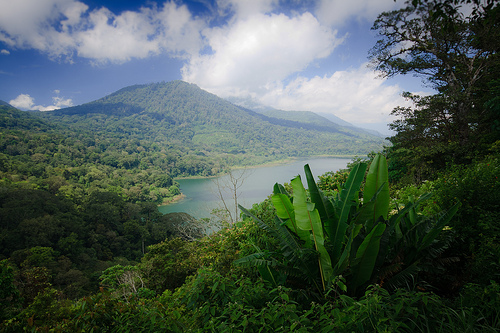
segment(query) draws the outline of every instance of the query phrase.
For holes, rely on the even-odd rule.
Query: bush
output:
[[[500,183],[498,179],[500,172],[500,159],[495,156],[489,156],[483,160],[464,166],[454,166],[452,170],[445,173],[434,182],[435,200],[440,207],[449,208],[453,203],[458,201],[462,203],[462,207],[453,221],[452,226],[456,233],[458,240],[456,251],[463,256],[468,258],[470,262],[469,270],[463,274],[471,274],[472,282],[487,285],[491,279],[500,282],[500,223]]]

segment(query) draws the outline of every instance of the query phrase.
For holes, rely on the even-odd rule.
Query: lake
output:
[[[304,184],[307,188],[304,170],[304,165],[309,164],[312,172],[316,179],[321,175],[329,171],[336,171],[344,168],[352,159],[342,158],[307,158],[309,159],[300,160],[287,164],[264,167],[242,169],[233,171],[234,177],[241,177],[241,187],[237,190],[238,196],[238,203],[244,207],[249,208],[255,203],[261,202],[272,193],[274,184],[277,182],[281,184],[288,183],[295,177],[300,174]],[[230,179],[228,175],[215,178],[195,179],[178,179],[182,193],[185,195],[185,198],[175,203],[159,207],[159,211],[164,214],[175,212],[185,212],[198,219],[204,218],[208,218],[213,209],[222,208],[222,202],[218,195],[218,187],[223,189],[224,185],[230,185]],[[231,190],[225,190],[223,195],[227,204],[232,203],[231,194]],[[221,186],[216,186],[218,182]]]

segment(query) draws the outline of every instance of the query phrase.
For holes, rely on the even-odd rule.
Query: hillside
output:
[[[337,128],[265,116],[234,105],[185,82],[173,82],[127,87],[99,100],[79,106],[48,112],[26,112],[0,102],[0,220],[3,226],[0,241],[0,259],[11,258],[24,275],[29,274],[38,253],[44,256],[47,280],[70,297],[78,297],[98,288],[97,273],[117,263],[133,263],[141,258],[147,247],[178,233],[176,224],[158,212],[157,205],[180,198],[179,184],[172,178],[182,176],[213,176],[234,165],[254,164],[301,155],[362,153],[381,147],[381,141],[367,136],[350,135]]]
[[[104,131],[118,137],[150,140],[162,145],[180,144],[191,149],[204,151],[226,157],[230,154],[236,163],[244,163],[242,157],[246,160],[252,159],[256,163],[297,156],[324,155],[361,155],[381,148],[383,143],[381,139],[366,133],[355,133],[337,125],[326,126],[295,120],[280,119],[272,116],[266,116],[238,106],[205,91],[194,85],[179,81],[139,85],[127,87],[96,101],[82,105],[46,113],[46,117],[83,128],[91,128],[95,131]]]
[[[356,126],[330,113],[305,111],[289,111],[279,110],[262,104],[251,98],[246,98],[230,97],[226,99],[234,104],[251,110],[263,115],[274,118],[296,121],[309,124],[316,124],[324,128],[325,127],[334,128],[345,133],[368,134],[384,138],[385,136],[375,130],[367,128],[363,126]],[[368,126],[371,124],[365,124]]]

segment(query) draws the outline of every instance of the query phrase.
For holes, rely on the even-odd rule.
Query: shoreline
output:
[[[252,169],[265,167],[269,167],[282,165],[289,164],[302,159],[309,158],[348,158],[352,159],[360,155],[317,155],[313,156],[306,156],[294,157],[281,160],[274,161],[256,165],[248,166],[235,166],[231,168],[231,170]],[[205,179],[216,178],[224,175],[227,173],[222,173],[212,176],[198,176],[176,177],[172,180],[196,179]]]
[[[295,157],[282,160],[274,161],[252,166],[236,166],[231,170],[253,169],[291,164],[297,161],[309,158],[315,158],[319,159],[323,158],[327,159],[328,158],[351,159],[358,155],[317,155],[315,156],[307,156]],[[228,173],[221,173],[215,176],[200,176],[178,177],[174,178],[174,180],[184,180],[193,179],[191,180],[200,179],[210,179],[217,178],[223,176]],[[184,193],[182,193],[174,197],[170,198],[163,202],[157,207],[164,206],[176,203],[187,197]]]
[[[164,199],[161,204],[158,205],[158,207],[159,207],[175,203],[185,198],[186,198],[186,194],[185,196],[183,193],[180,194],[173,197]]]

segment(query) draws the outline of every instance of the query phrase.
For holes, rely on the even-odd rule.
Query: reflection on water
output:
[[[272,193],[273,187],[276,182],[282,184],[289,181],[300,174],[306,187],[305,175],[303,170],[304,164],[309,164],[312,172],[316,178],[328,171],[336,171],[345,167],[352,159],[338,158],[312,158],[299,161],[288,164],[268,167],[252,168],[232,171],[235,177],[242,177],[242,185],[238,190],[238,203],[245,207],[249,208],[255,203],[261,202]],[[168,205],[159,207],[160,212],[164,213],[179,212],[185,212],[197,218],[204,218],[209,217],[213,209],[222,207],[218,194],[217,182],[221,185],[230,185],[230,180],[228,175],[219,177],[217,181],[213,179],[182,179],[178,180],[182,192],[186,197],[178,202]],[[227,204],[232,203],[231,195],[232,191],[226,190],[223,195]]]

